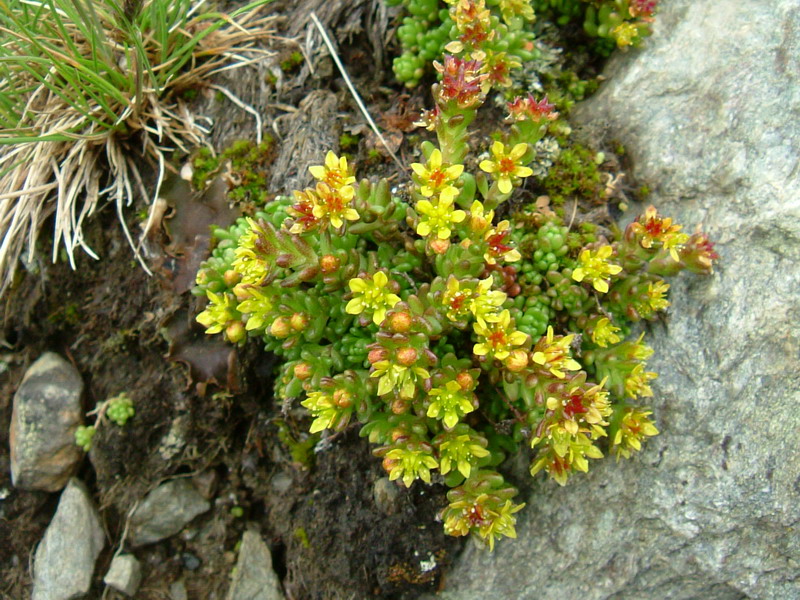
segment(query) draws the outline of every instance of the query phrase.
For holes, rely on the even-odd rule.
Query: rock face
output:
[[[210,505],[193,486],[189,480],[179,479],[164,483],[147,495],[131,516],[129,541],[133,547],[154,543],[176,534],[187,524],[197,516],[209,510]]]
[[[10,435],[10,448],[12,481],[15,486],[22,489],[53,492],[63,489],[82,457],[82,452],[75,443],[74,432],[82,422],[83,414],[80,400],[83,388],[83,383],[80,375],[71,364],[56,354],[47,352],[43,355],[28,369],[14,398]]]
[[[577,120],[594,132],[605,127],[609,139],[621,141],[634,161],[636,178],[650,185],[657,208],[690,230],[700,222],[716,241],[721,260],[712,278],[684,275],[673,281],[671,317],[666,327],[656,327],[648,337],[656,352],[647,366],[660,373],[652,404],[661,432],[634,461],[597,463],[587,477],[577,477],[564,488],[541,480],[520,517],[517,541],[503,541],[492,555],[471,547],[448,577],[449,590],[440,599],[508,598],[544,600],[566,598],[631,600],[644,598],[725,600],[800,598],[800,534],[800,408],[800,162],[800,19],[796,0],[719,0],[715,2],[663,1],[654,35],[642,50],[615,58],[601,92],[580,108]]]
[[[226,600],[283,600],[284,598],[277,575],[273,572],[271,553],[259,534],[252,531],[247,531],[243,534],[235,573]]]
[[[105,538],[100,519],[84,485],[78,479],[71,479],[62,493],[57,510],[36,551],[34,566],[34,583],[32,600],[69,600],[80,597],[89,591],[96,560],[105,544]]]

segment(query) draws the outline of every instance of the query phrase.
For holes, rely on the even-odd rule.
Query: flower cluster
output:
[[[707,236],[699,231],[690,236],[651,207],[624,231],[563,222],[563,216],[518,202],[505,204],[533,174],[534,148],[555,116],[551,103],[527,94],[510,102],[506,126],[481,141],[468,131],[486,95],[490,74],[484,68],[501,23],[510,29],[530,17],[527,1],[496,1],[500,18],[480,0],[453,0],[450,10],[464,57],[445,56],[433,94],[436,105],[424,117],[434,139],[422,142],[408,182],[392,190],[387,180],[357,182],[348,160],[328,152],[323,165],[310,167],[316,187],[278,199],[227,229],[214,230],[215,249],[198,273],[195,294],[208,304],[196,319],[210,334],[221,333],[236,345],[253,338],[283,360],[275,384],[276,399],[306,408],[310,432],[323,435],[355,427],[370,441],[390,480],[407,487],[441,481],[451,488],[441,518],[448,535],[475,535],[491,549],[500,537],[516,537],[517,490],[498,472],[507,454],[520,445],[529,453],[531,475],[544,472],[561,485],[609,452],[627,459],[658,431],[642,401],[653,396],[655,373],[646,369],[652,350],[632,331],[641,320],[654,319],[669,306],[669,286],[662,278],[684,269],[708,274],[717,256]]]

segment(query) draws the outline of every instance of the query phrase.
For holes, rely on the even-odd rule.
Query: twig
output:
[[[258,112],[252,107],[246,104],[227,89],[219,85],[212,84],[209,87],[222,93],[239,108],[253,115],[256,121],[256,143],[261,145],[262,139],[262,121]]]
[[[579,201],[575,200],[572,213],[568,227],[568,230],[571,230],[571,228],[574,222],[576,216],[577,210],[578,202]]]
[[[311,12],[310,17],[314,22],[324,41],[336,65],[343,77],[348,88],[362,113],[373,131],[384,146],[391,157],[402,170],[406,171],[405,167],[400,161],[396,155],[389,146],[366,108],[336,52],[330,39],[326,31],[314,12]]]

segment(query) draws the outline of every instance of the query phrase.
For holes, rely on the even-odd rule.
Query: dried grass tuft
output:
[[[168,154],[176,149],[185,153],[205,143],[209,132],[182,96],[188,90],[210,87],[209,80],[218,72],[249,65],[268,52],[255,46],[258,40],[272,37],[275,17],[264,16],[263,9],[270,0],[258,0],[230,14],[202,13],[203,0],[130,0],[121,6],[110,0],[14,0],[0,4],[0,256],[0,296],[6,293],[23,252],[29,262],[34,256],[37,237],[46,219],[54,214],[53,261],[62,247],[74,269],[76,249],[98,258],[83,236],[83,224],[107,201],[114,204],[127,239],[141,265],[148,270],[125,223],[123,211],[137,196],[149,198],[142,182],[142,165],[158,170],[155,199],[168,166]]]

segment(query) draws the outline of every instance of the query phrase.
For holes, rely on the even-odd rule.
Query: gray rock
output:
[[[400,490],[395,482],[390,481],[388,477],[381,477],[376,480],[373,485],[373,498],[378,508],[387,515],[395,514],[399,509],[401,494]]]
[[[509,598],[542,600],[567,598],[631,600],[649,598],[723,600],[800,598],[800,501],[800,363],[800,162],[800,17],[797,0],[718,0],[714,2],[675,0],[663,3],[654,34],[643,49],[614,59],[602,90],[578,111],[578,119],[590,129],[607,128],[608,138],[622,142],[635,163],[635,177],[651,186],[653,204],[690,230],[700,222],[716,241],[721,263],[711,278],[684,275],[673,281],[671,319],[648,337],[656,352],[648,366],[659,373],[652,405],[661,432],[633,461],[599,461],[586,477],[576,477],[564,488],[541,480],[520,517],[517,541],[502,541],[493,554],[470,547],[448,577],[447,599]]]
[[[259,534],[252,531],[247,531],[243,534],[237,562],[228,594],[226,600],[283,600],[284,596],[277,576],[272,567],[271,553]]]
[[[124,554],[115,557],[112,562],[108,571],[104,578],[104,583],[109,586],[129,596],[134,596],[139,587],[142,577],[141,565],[134,555],[128,554]]]
[[[188,593],[185,584],[182,580],[174,581],[170,586],[170,600],[188,600]]]
[[[135,547],[154,543],[172,536],[181,531],[183,527],[199,515],[210,510],[210,505],[192,485],[190,481],[182,478],[164,483],[147,495],[131,516],[129,542]]]
[[[10,434],[10,448],[12,481],[15,486],[22,489],[53,492],[61,490],[74,472],[82,457],[82,450],[75,444],[74,433],[83,420],[81,401],[83,383],[80,375],[72,365],[57,354],[48,352],[44,354],[28,369],[14,398]]]
[[[105,544],[105,537],[97,511],[84,485],[79,480],[72,478],[62,493],[57,510],[36,551],[34,565],[33,600],[68,600],[80,597],[89,591],[96,560]]]

